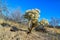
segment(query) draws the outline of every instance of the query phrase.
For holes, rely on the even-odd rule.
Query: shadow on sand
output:
[[[13,32],[20,31],[28,32],[26,31],[28,30],[20,29],[16,28],[18,27],[12,26],[13,27],[9,30]]]

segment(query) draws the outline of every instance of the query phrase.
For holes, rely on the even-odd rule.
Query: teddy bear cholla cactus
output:
[[[43,18],[40,22],[40,25],[46,26],[50,24],[49,23],[48,20],[44,19]]]
[[[27,10],[26,11],[24,16],[25,18],[30,20],[31,19],[38,19],[39,17],[39,13],[41,12],[37,9],[35,9],[29,10],[31,9]]]
[[[34,9],[30,10],[30,9],[26,11],[24,17],[25,18],[29,20],[27,21],[31,21],[32,20],[34,22],[33,20],[38,20],[38,19],[40,15],[39,16],[40,11],[38,9]]]
[[[31,32],[32,28],[36,26],[38,23],[38,21],[40,10],[36,9],[32,9],[31,11],[30,9],[26,11],[24,17],[24,18],[28,19],[30,29],[29,27],[29,31]]]
[[[44,19],[42,19],[39,23],[38,27],[35,28],[36,32],[37,31],[47,32],[47,30],[46,30],[49,24],[48,20]]]

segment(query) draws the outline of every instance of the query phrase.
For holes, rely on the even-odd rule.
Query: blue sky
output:
[[[13,10],[18,7],[20,7],[21,10],[24,14],[25,10],[35,8],[37,8],[41,10],[40,17],[39,19],[46,18],[46,19],[50,19],[52,17],[60,18],[60,0],[6,0],[8,8],[11,10]]]

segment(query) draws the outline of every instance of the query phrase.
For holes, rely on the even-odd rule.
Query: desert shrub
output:
[[[15,10],[9,14],[8,19],[7,20],[11,21],[20,22],[21,21],[21,17],[22,15],[20,11],[20,9],[17,9]]]
[[[49,23],[51,25],[54,27],[55,27],[59,26],[60,22],[60,19],[58,18],[52,17]]]

